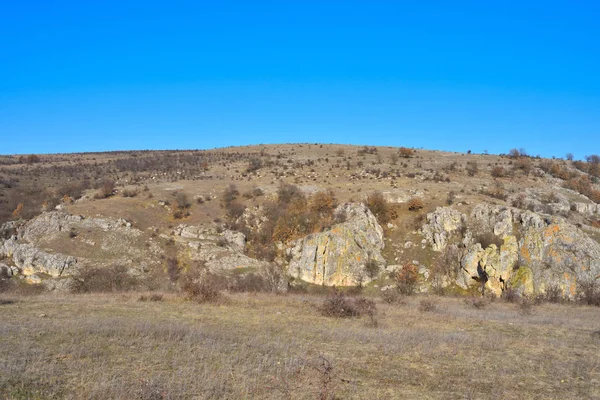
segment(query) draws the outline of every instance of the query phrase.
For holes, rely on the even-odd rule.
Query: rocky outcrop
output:
[[[246,239],[243,233],[229,230],[217,231],[213,226],[192,226],[183,224],[176,227],[172,233],[176,240],[179,246],[178,253],[179,258],[194,261],[203,262],[212,272],[217,272],[234,269],[259,269],[264,267],[268,263],[251,258],[244,254]]]
[[[592,216],[600,214],[600,204],[591,203],[575,202],[571,205],[572,209],[573,209],[579,213]]]
[[[422,229],[422,233],[424,237],[430,244],[434,250],[439,251],[446,247],[450,235],[461,228],[466,225],[466,216],[458,211],[448,207],[438,207],[436,211],[427,215],[427,222]]]
[[[89,218],[60,211],[44,213],[37,217],[12,229],[10,238],[0,241],[0,256],[8,260],[12,268],[13,275],[19,275],[34,283],[48,283],[52,287],[61,287],[61,285],[49,283],[52,278],[64,278],[69,276],[81,266],[104,266],[120,264],[126,266],[133,272],[139,273],[149,270],[151,266],[160,264],[162,251],[158,245],[141,231],[133,227],[131,223],[123,219],[99,218]]]
[[[600,279],[600,244],[563,218],[555,216],[545,216],[532,212],[513,208],[480,204],[473,209],[468,220],[463,221],[465,228],[463,236],[457,237],[455,241],[462,242],[463,254],[455,284],[465,290],[484,284],[485,288],[499,295],[504,290],[509,287],[524,294],[544,293],[549,287],[559,287],[565,297],[572,297],[576,295],[577,282],[596,280]],[[422,229],[423,235],[435,251],[443,251],[449,238],[457,234],[458,212],[446,207],[440,208],[434,213],[428,215],[428,223]]]
[[[38,248],[33,244],[29,243],[19,243],[13,239],[9,239],[0,246],[0,255],[11,259],[18,270],[18,272],[26,276],[41,273],[54,277],[62,276],[65,271],[68,275],[69,270],[75,266],[77,259],[71,256],[60,254],[52,254]]]
[[[302,239],[292,242],[286,253],[290,259],[288,273],[292,276],[311,283],[327,285],[355,285],[369,280],[364,271],[367,262],[386,263],[380,253],[384,246],[383,235],[383,229],[378,223],[375,217],[365,205],[353,203],[339,205],[335,211],[336,215],[346,215],[345,222],[334,225],[331,229],[320,233],[310,235]]]

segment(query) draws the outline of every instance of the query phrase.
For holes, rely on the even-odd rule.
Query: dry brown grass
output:
[[[543,304],[531,315],[522,315],[518,305],[497,301],[482,309],[466,307],[462,299],[434,298],[438,305],[435,312],[422,313],[418,309],[420,296],[409,298],[404,306],[377,304],[379,325],[374,328],[361,319],[342,319],[322,317],[317,309],[323,298],[304,295],[233,294],[229,303],[216,305],[187,302],[171,294],[156,302],[138,301],[139,293],[119,294],[51,295],[2,298],[13,302],[0,303],[0,397],[10,399],[47,398],[132,399],[222,398],[299,399],[331,398],[514,399],[547,398],[579,399],[600,397],[600,338],[593,334],[599,329],[600,319],[597,308],[559,304]]]

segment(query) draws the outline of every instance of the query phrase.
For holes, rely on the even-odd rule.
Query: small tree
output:
[[[574,157],[575,156],[571,153],[567,153],[566,155],[566,159],[570,161],[573,161]]]
[[[412,149],[404,147],[400,147],[399,152],[399,156],[405,158],[409,158],[413,156],[414,152]]]

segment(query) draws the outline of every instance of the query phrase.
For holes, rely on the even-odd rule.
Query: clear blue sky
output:
[[[578,158],[600,151],[600,1],[592,1],[268,1],[16,1],[0,0],[0,154],[147,149],[205,148],[258,143],[311,142],[406,146],[448,150],[498,153],[522,146],[532,155],[563,156],[570,151]]]

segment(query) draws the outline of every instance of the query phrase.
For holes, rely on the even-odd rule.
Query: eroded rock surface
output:
[[[483,278],[485,287],[498,295],[504,290],[509,287],[524,294],[544,293],[549,287],[559,287],[565,297],[572,297],[576,295],[577,281],[600,280],[600,244],[591,238],[584,232],[561,217],[541,215],[534,212],[513,208],[480,204],[475,207],[468,218],[460,220],[464,227],[464,235],[459,235],[459,213],[447,207],[439,208],[427,217],[428,223],[422,228],[422,234],[435,251],[443,251],[450,241],[462,244],[463,252],[460,263],[460,268],[455,284],[464,290],[480,285]]]
[[[365,205],[356,203],[346,203],[341,205],[335,210],[335,214],[345,214],[346,218],[345,222],[334,225],[330,230],[308,236],[292,243],[287,250],[287,254],[290,258],[288,273],[292,276],[311,283],[329,285],[353,285],[369,280],[365,273],[365,264],[370,261],[380,264],[386,263],[380,253],[384,246],[383,235],[383,229],[378,223],[375,217]]]

